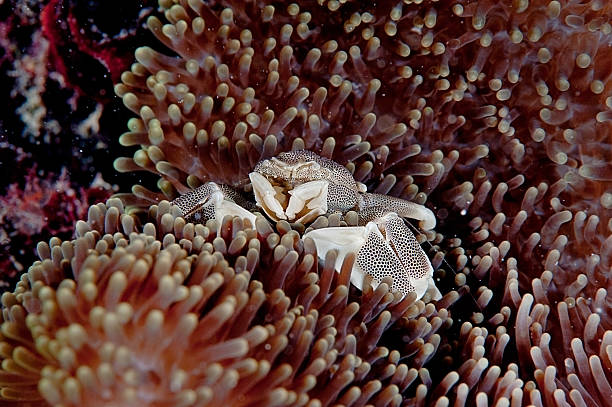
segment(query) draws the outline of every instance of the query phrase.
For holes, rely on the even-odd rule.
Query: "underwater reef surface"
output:
[[[124,123],[129,119],[114,96],[112,89],[121,72],[131,65],[135,47],[149,40],[144,23],[153,2],[106,2],[108,8],[90,2],[13,0],[0,3],[0,89],[3,99],[3,112],[0,116],[0,158],[3,171],[0,180],[0,266],[0,290],[12,289],[20,275],[36,258],[35,245],[40,240],[46,240],[55,235],[64,238],[72,238],[75,221],[86,216],[89,205],[106,199],[121,186],[124,178],[118,178],[111,164],[120,148],[115,135],[123,131]]]
[[[0,397],[22,405],[254,405],[605,406],[612,397],[612,216],[612,6],[606,1],[323,1],[294,2],[170,0],[129,2],[25,1],[0,2],[2,91],[9,107],[0,118],[2,166],[10,170],[2,180],[0,262],[6,292],[2,297]],[[237,219],[195,225],[185,222],[167,202],[209,180],[247,189],[244,180],[258,161],[292,149],[308,149],[340,163],[373,192],[400,197],[429,207],[437,217],[437,228],[418,237],[435,270],[434,279],[443,296],[438,302],[390,293],[388,282],[360,291],[348,284],[349,257],[339,273],[333,272],[333,253],[320,263],[309,240],[303,240],[304,225],[286,223],[246,225]],[[340,216],[318,218],[317,227],[347,225]]]

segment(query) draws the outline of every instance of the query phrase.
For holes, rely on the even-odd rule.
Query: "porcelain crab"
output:
[[[275,157],[260,161],[249,175],[256,204],[272,221],[285,220],[307,224],[321,215],[336,213],[346,214],[350,209],[359,213],[359,226],[331,227],[308,231],[303,237],[313,239],[319,256],[322,260],[330,250],[337,250],[335,270],[339,271],[345,256],[353,251],[356,256],[351,275],[351,283],[361,290],[365,274],[372,276],[372,284],[375,288],[384,277],[393,277],[392,289],[405,294],[415,291],[419,299],[429,290],[433,299],[440,299],[440,294],[433,282],[433,269],[427,256],[402,218],[418,219],[421,230],[431,230],[436,224],[435,215],[426,207],[402,199],[368,192],[365,185],[355,180],[350,172],[340,164],[309,151],[302,150],[282,153]],[[249,219],[254,224],[255,215],[246,208],[253,206],[230,187],[210,182],[172,201],[181,209],[187,220],[195,221],[213,218],[219,219],[228,214]]]

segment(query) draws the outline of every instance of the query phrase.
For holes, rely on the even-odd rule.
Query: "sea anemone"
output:
[[[90,207],[87,223],[80,220],[76,227],[77,239],[63,242],[55,237],[37,247],[40,258],[23,276],[14,293],[2,295],[1,353],[3,360],[0,381],[2,399],[35,405],[74,406],[131,405],[172,406],[239,405],[318,406],[338,403],[354,406],[369,404],[400,406],[403,392],[414,382],[428,379],[427,369],[422,369],[440,344],[440,332],[450,326],[449,313],[441,306],[451,304],[456,295],[451,295],[435,306],[390,292],[388,282],[384,282],[374,291],[367,281],[361,294],[349,289],[348,282],[353,259],[346,260],[340,275],[334,271],[335,255],[331,254],[320,268],[312,240],[303,241],[285,222],[278,225],[276,233],[262,217],[254,227],[227,216],[217,236],[216,225],[187,224],[166,201],[150,208],[145,224],[125,213],[120,201],[115,199]]]
[[[431,207],[438,219],[437,230],[420,239],[428,248],[444,298],[437,303],[422,304],[425,315],[434,310],[453,313],[430,320],[408,313],[381,336],[395,334],[404,342],[442,322],[446,329],[413,346],[397,346],[398,357],[413,369],[414,381],[398,390],[405,402],[420,405],[605,405],[612,394],[612,332],[610,310],[610,273],[612,265],[612,142],[612,81],[612,3],[602,1],[422,2],[301,1],[293,3],[181,0],[159,0],[166,24],[150,16],[148,26],[165,47],[137,49],[135,62],[114,90],[137,116],[128,123],[129,131],[119,138],[124,146],[140,146],[132,158],[119,158],[114,166],[121,171],[145,170],[159,175],[159,194],[137,184],[125,199],[126,206],[145,208],[210,181],[240,186],[257,161],[291,149],[308,149],[345,165],[370,191],[401,197]],[[289,284],[296,270],[286,269],[284,295],[301,305]],[[287,224],[277,224],[271,235],[294,235]],[[168,240],[184,238],[167,223]],[[318,224],[342,223],[332,216]],[[229,235],[222,240],[229,251]],[[319,282],[329,278],[319,272]]]
[[[161,195],[135,185],[134,196],[149,201],[172,197],[207,180],[238,185],[257,161],[287,149],[308,148],[342,163],[371,190],[425,203],[434,209],[439,220],[430,255],[441,279],[452,287],[471,287],[476,305],[461,313],[472,320],[459,333],[490,343],[516,344],[517,355],[501,355],[499,348],[487,350],[488,361],[464,353],[455,363],[471,360],[473,378],[485,373],[473,367],[494,362],[513,371],[532,402],[568,399],[603,404],[609,395],[610,367],[609,271],[612,265],[610,140],[612,112],[610,3],[598,1],[430,2],[376,2],[343,1],[278,3],[175,1],[160,1],[167,24],[152,16],[147,24],[160,41],[177,55],[167,56],[148,47],[136,50],[137,62],[116,87],[126,106],[140,116],[129,123],[130,132],[121,137],[122,145],[141,145],[133,157],[116,160],[119,171],[146,170],[159,174]],[[517,325],[517,333],[503,328],[509,321]],[[480,404],[490,389],[473,399]]]

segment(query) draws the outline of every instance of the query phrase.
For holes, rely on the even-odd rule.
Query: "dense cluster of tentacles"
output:
[[[441,333],[452,324],[447,308],[459,297],[449,293],[437,306],[389,292],[389,282],[382,282],[375,291],[366,283],[360,295],[348,285],[352,258],[345,259],[342,274],[334,271],[335,255],[331,253],[320,267],[312,240],[304,240],[283,221],[273,230],[265,219],[258,218],[254,227],[246,227],[239,218],[225,218],[219,235],[214,221],[196,225],[186,222],[167,201],[151,207],[143,222],[125,213],[120,200],[115,199],[91,207],[87,221],[76,225],[77,239],[63,242],[56,238],[37,246],[40,258],[23,277],[14,292],[1,297],[4,310],[2,353],[4,358],[1,397],[39,405],[75,405],[140,404],[162,406],[219,405],[327,405],[339,402],[345,405],[399,405],[404,398],[402,394],[412,383],[424,380],[428,375],[423,366],[432,358],[441,342]],[[425,397],[422,391],[414,400]]]
[[[373,192],[401,197],[432,208],[438,220],[437,228],[426,236],[428,251],[444,299],[432,304],[414,303],[397,315],[375,306],[372,320],[358,311],[372,303],[354,293],[336,293],[359,318],[332,314],[322,297],[344,287],[330,271],[311,273],[317,262],[298,272],[309,251],[300,244],[300,225],[276,224],[276,230],[239,237],[230,226],[210,241],[176,219],[151,207],[153,224],[138,230],[158,238],[137,238],[130,229],[102,238],[105,208],[92,209],[89,224],[98,232],[80,233],[80,246],[94,249],[104,261],[125,252],[114,246],[137,244],[144,262],[152,288],[162,278],[154,266],[157,256],[182,259],[172,287],[187,294],[186,269],[199,270],[188,255],[207,246],[221,264],[246,279],[241,290],[225,276],[223,292],[244,292],[245,302],[260,288],[269,302],[282,296],[283,312],[298,321],[317,311],[299,332],[310,332],[307,359],[323,351],[314,339],[323,332],[326,350],[337,356],[356,354],[350,362],[331,362],[315,377],[318,382],[335,384],[307,389],[304,364],[284,355],[268,360],[272,370],[284,358],[291,365],[273,386],[284,389],[283,397],[320,397],[331,403],[362,405],[371,394],[393,404],[403,399],[419,405],[588,405],[605,405],[612,395],[612,329],[610,271],[612,264],[612,92],[611,3],[603,1],[440,1],[368,2],[341,0],[296,2],[159,0],[164,17],[151,17],[147,24],[165,48],[138,48],[135,63],[114,90],[138,117],[131,119],[120,143],[139,147],[132,158],[119,158],[114,164],[119,171],[147,170],[160,176],[157,193],[139,185],[124,199],[127,206],[141,209],[210,181],[240,186],[258,161],[292,149],[308,149],[341,163]],[[54,290],[41,290],[36,296],[80,288],[79,261],[65,262],[61,258],[86,257],[78,244],[52,242],[30,274],[46,276],[43,266],[74,275],[77,281],[40,278]],[[4,342],[25,336],[25,313],[45,310],[16,304],[34,295],[7,294],[4,300]],[[71,364],[29,374],[32,394],[42,394],[49,401],[59,400],[63,372],[82,361],[66,351]],[[160,397],[179,394],[199,379],[182,368],[180,378],[156,389]],[[34,366],[47,364],[16,345],[6,345],[2,357]],[[378,346],[389,349],[378,369],[357,369]],[[257,241],[269,254],[236,256],[248,243]],[[167,349],[189,352],[189,344],[169,336]],[[242,336],[229,324],[214,331],[224,339]],[[343,224],[343,219],[333,216],[316,220],[317,227]],[[105,282],[98,301],[119,301]],[[102,372],[91,382],[95,388],[115,384]],[[134,311],[149,298],[126,292]],[[8,375],[2,385],[5,396],[19,393]],[[242,270],[271,269],[272,281]],[[200,303],[212,318],[221,322],[213,303]],[[111,273],[91,268],[96,277],[110,282]],[[19,289],[35,293],[36,286],[25,279]],[[93,320],[91,329],[104,333],[101,320]],[[100,356],[87,363],[114,365]],[[242,357],[260,345],[253,338]],[[246,362],[239,372],[258,371]],[[269,323],[254,318],[249,328]],[[391,379],[405,368],[404,381]],[[258,400],[244,399],[237,403],[256,405]],[[270,324],[285,320],[280,311]],[[35,378],[48,373],[37,389]],[[260,361],[267,356],[262,351],[252,358]],[[346,331],[353,320],[358,331]],[[51,332],[63,325],[47,324]],[[21,372],[28,369],[6,362]],[[223,302],[226,294],[210,299]]]

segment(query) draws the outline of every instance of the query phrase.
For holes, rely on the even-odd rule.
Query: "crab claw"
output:
[[[286,199],[283,195],[277,192],[270,182],[262,175],[256,172],[250,172],[249,177],[253,187],[254,196],[258,206],[260,206],[267,215],[273,219],[279,220],[282,219],[287,219],[284,209],[279,199]]]
[[[173,200],[172,204],[176,205],[181,211],[185,220],[195,223],[204,223],[210,219],[216,219],[220,227],[220,222],[226,215],[237,216],[250,221],[252,225],[255,225],[256,215],[236,203],[235,200],[239,200],[239,194],[228,186],[220,186],[213,182],[209,182]]]
[[[338,253],[336,259],[335,270],[340,271],[343,260],[347,254],[353,252],[357,253],[350,279],[352,284],[361,290],[365,274],[372,276],[372,284],[374,289],[385,276],[393,279],[392,289],[406,295],[411,292],[416,292],[418,300],[429,290],[433,299],[441,298],[440,293],[433,282],[433,267],[412,233],[396,213],[388,213],[382,217],[368,223],[364,226],[354,227],[333,227],[314,230],[305,234],[304,238],[310,238],[314,241],[319,258],[324,259],[328,251],[336,249]]]

